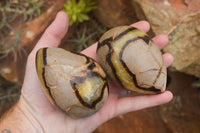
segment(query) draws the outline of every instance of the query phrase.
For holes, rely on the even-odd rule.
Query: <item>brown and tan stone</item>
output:
[[[136,14],[139,19],[144,19],[150,22],[152,29],[153,33],[157,35],[160,34],[164,34],[169,35],[170,42],[167,48],[163,49],[166,52],[172,53],[175,59],[173,64],[171,68],[174,70],[182,72],[199,77],[200,77],[200,62],[199,64],[200,56],[198,53],[200,52],[200,47],[199,43],[200,37],[199,33],[200,17],[200,1],[192,0],[133,0],[132,3],[135,9]]]
[[[127,0],[98,0],[98,5],[97,9],[94,13],[94,14],[98,21],[102,23],[105,26],[110,28],[115,26],[128,25],[132,24],[132,23],[137,21],[138,20],[132,6],[131,5],[131,1]]]
[[[166,52],[170,52],[174,56],[175,60],[172,66],[173,69],[175,70],[199,77],[200,77],[200,12],[198,12],[187,16],[174,27],[169,33],[170,44],[163,50]]]

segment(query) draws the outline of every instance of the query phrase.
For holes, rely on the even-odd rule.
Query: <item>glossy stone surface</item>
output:
[[[108,96],[108,87],[105,74],[103,70],[95,61],[84,55],[77,53],[72,52],[59,48],[43,48],[38,51],[36,58],[36,62],[37,72],[46,94],[51,103],[55,105],[59,108],[64,111],[69,115],[73,117],[77,117],[77,118],[89,116],[96,112],[102,107],[106,100]]]
[[[147,94],[159,93],[164,91],[166,87],[166,81],[167,73],[165,64],[161,53],[159,49],[155,44],[148,36],[147,34],[135,28],[128,26],[120,26],[112,29],[106,32],[100,39],[98,43],[97,54],[97,59],[100,64],[104,69],[108,75],[111,80],[116,84],[121,85],[123,88],[134,91]]]

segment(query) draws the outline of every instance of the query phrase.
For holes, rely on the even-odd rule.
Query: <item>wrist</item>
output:
[[[27,106],[24,101],[20,99],[18,103],[11,108],[1,119],[0,122],[0,132],[7,131],[7,130],[11,132],[8,133],[16,133],[20,132],[21,133],[25,133],[29,132],[30,133],[34,133],[38,132],[40,133],[44,132],[43,128],[42,127],[37,120],[30,109]]]
[[[29,122],[27,123],[29,127],[31,127],[35,130],[33,131],[39,133],[43,133],[45,132],[42,125],[38,119],[36,114],[37,114],[33,107],[25,100],[27,99],[24,99],[22,95],[21,95],[20,99],[17,105],[17,109],[20,111],[24,118],[25,119]]]

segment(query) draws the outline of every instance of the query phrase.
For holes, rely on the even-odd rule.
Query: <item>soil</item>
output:
[[[194,88],[192,85],[197,79],[194,77],[186,75],[181,73],[175,72],[171,72],[170,74],[172,79],[170,84],[168,88],[173,92],[174,96],[173,100],[168,104],[164,105],[160,107],[160,115],[163,120],[168,128],[175,133],[199,133],[200,129],[200,102],[200,89],[198,88]]]
[[[1,76],[0,77],[0,117],[12,106],[18,101],[20,94],[20,92],[21,86],[14,83],[9,82],[6,80]]]

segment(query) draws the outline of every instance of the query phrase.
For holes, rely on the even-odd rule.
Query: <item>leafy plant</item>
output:
[[[88,15],[88,13],[97,8],[96,5],[96,1],[92,0],[80,0],[77,2],[76,0],[72,0],[70,1],[66,1],[68,2],[64,4],[64,11],[68,14],[70,22],[70,24],[71,26],[74,22],[77,25],[82,22],[90,19]]]

